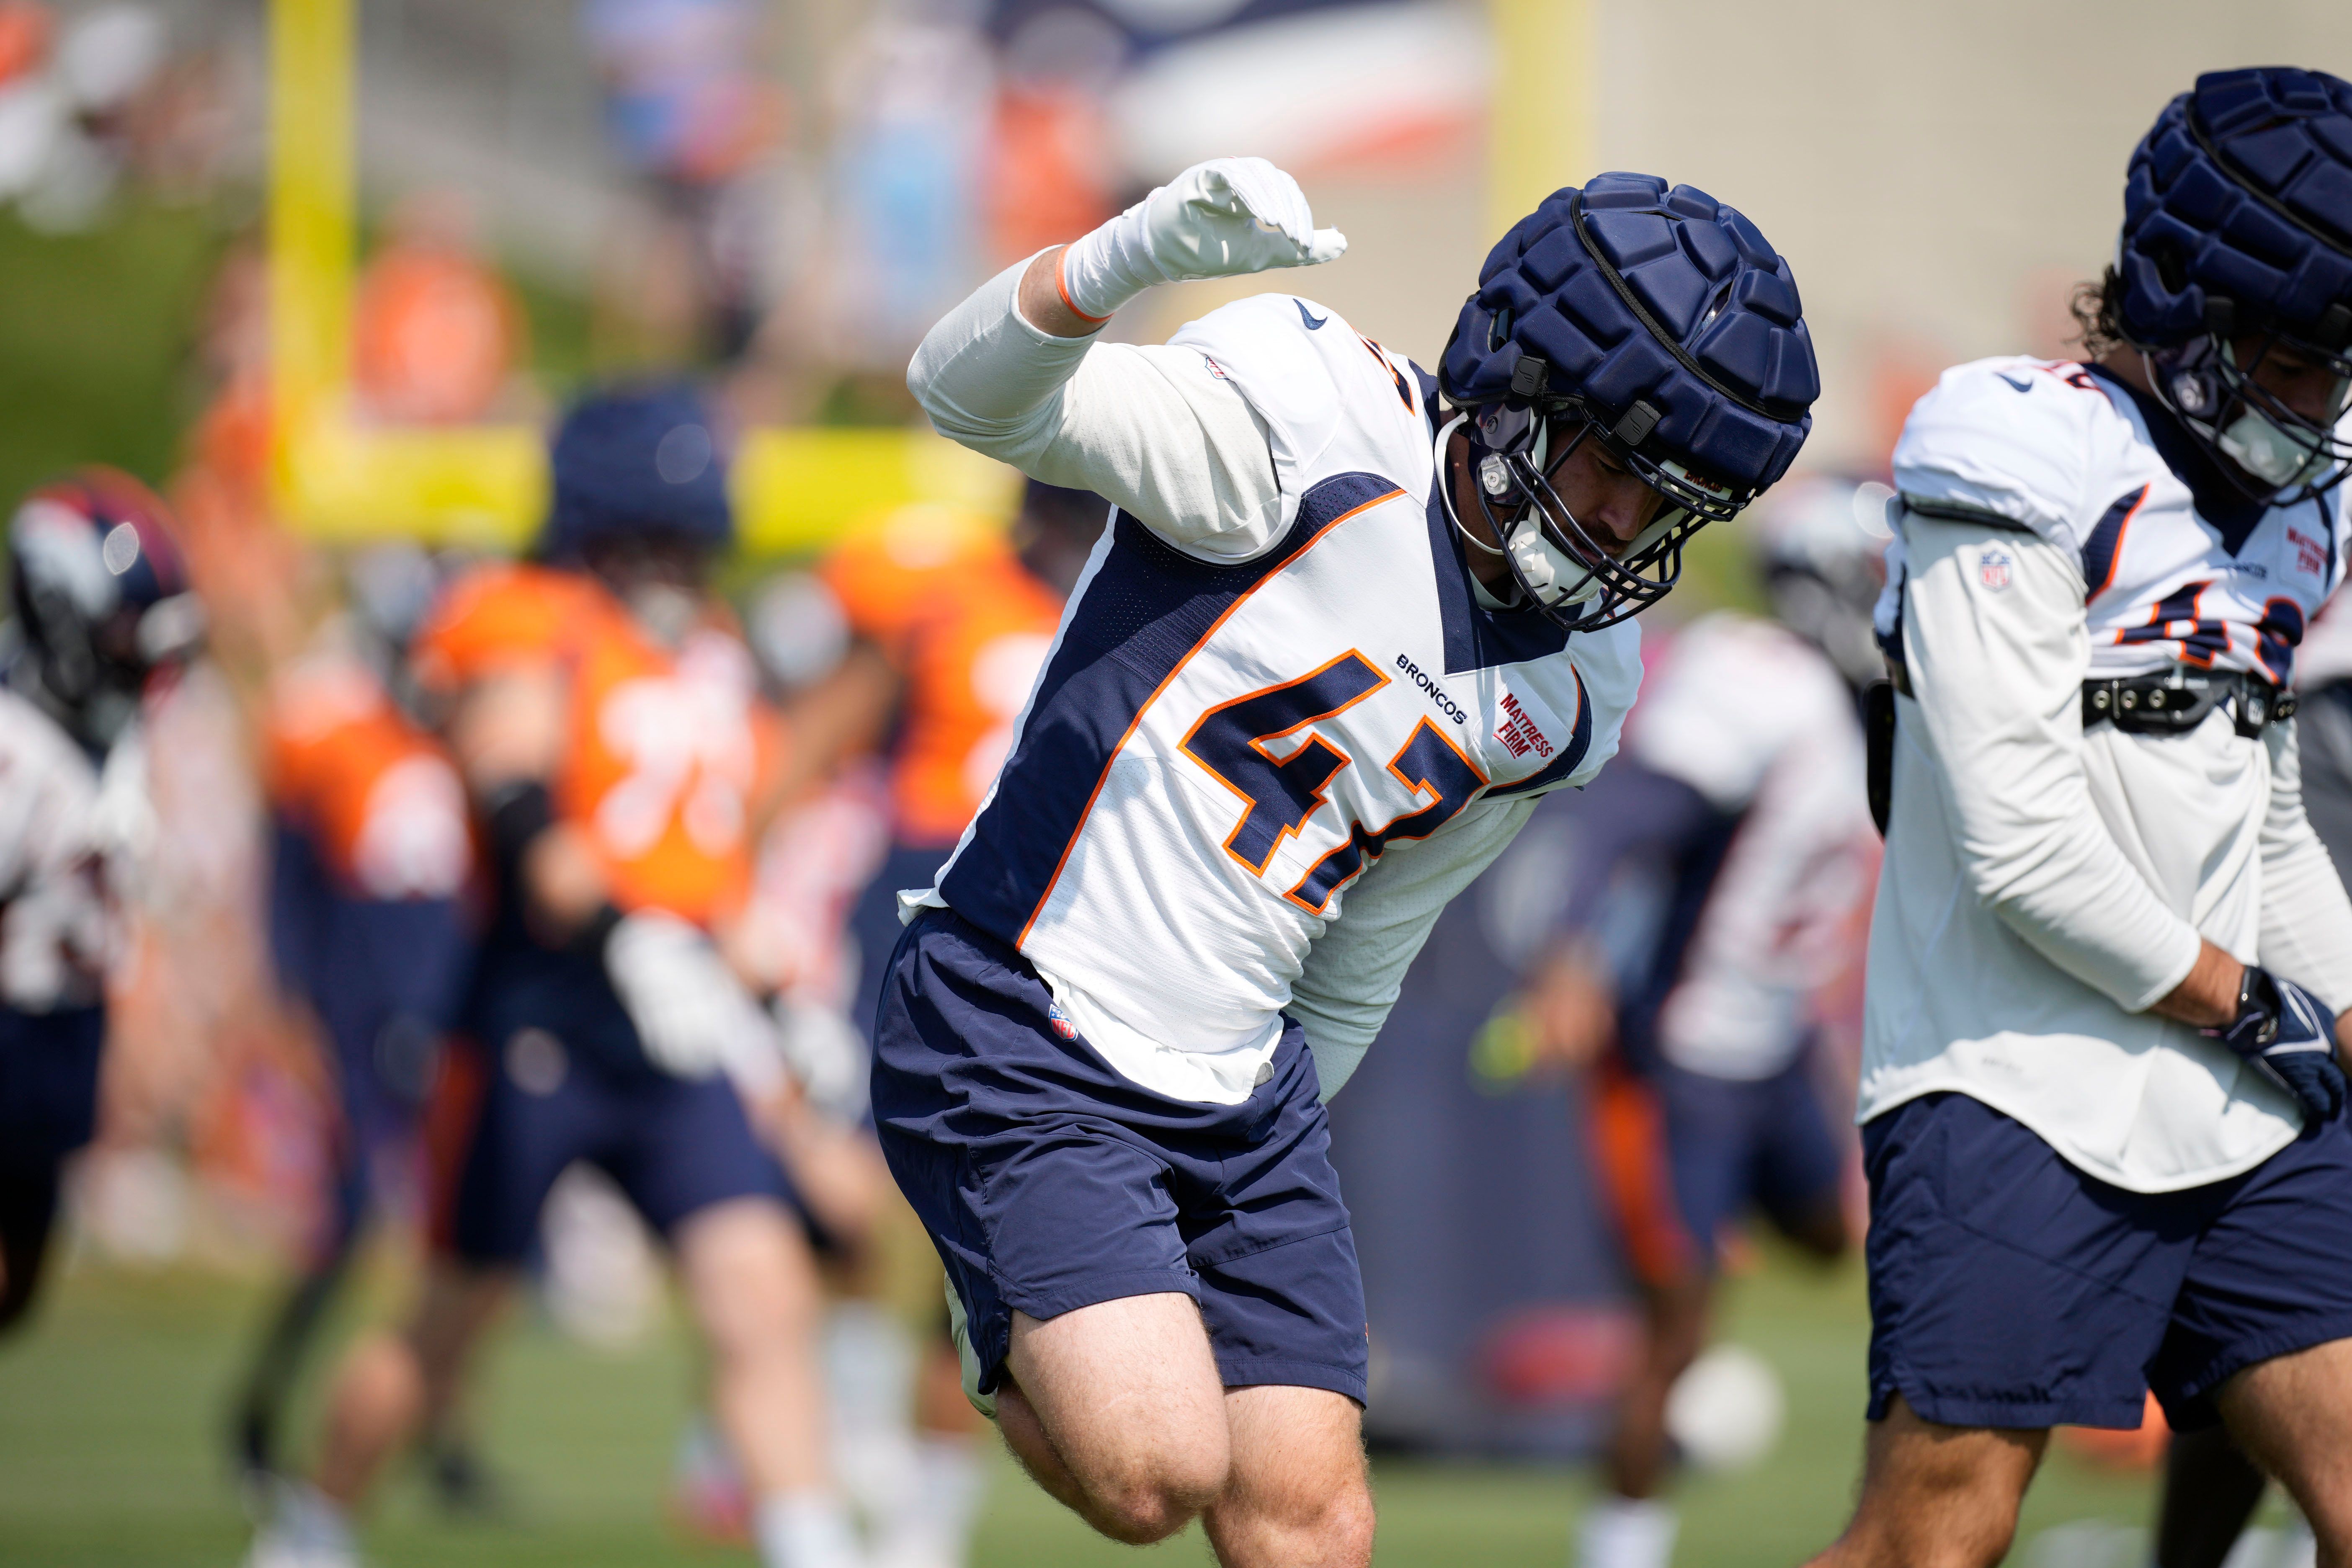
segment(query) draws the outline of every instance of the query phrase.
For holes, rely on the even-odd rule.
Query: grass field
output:
[[[221,1461],[217,1422],[258,1296],[255,1287],[193,1274],[138,1275],[90,1268],[67,1271],[30,1333],[0,1351],[0,1563],[22,1568],[226,1568],[238,1559],[245,1527]],[[407,1480],[386,1496],[366,1531],[372,1560],[383,1568],[468,1568],[474,1564],[604,1568],[745,1559],[686,1542],[664,1521],[663,1488],[694,1371],[690,1348],[673,1332],[624,1355],[592,1352],[525,1319],[497,1347],[482,1406],[488,1452],[516,1482],[518,1518],[500,1525],[448,1523]],[[1684,1487],[1684,1565],[1790,1564],[1834,1533],[1856,1474],[1864,1311],[1855,1269],[1828,1279],[1777,1261],[1737,1286],[1727,1331],[1772,1361],[1790,1387],[1790,1428],[1774,1457],[1743,1476],[1697,1479]],[[1382,1518],[1378,1559],[1384,1568],[1559,1563],[1587,1483],[1568,1469],[1383,1461],[1377,1477]],[[985,1568],[1064,1568],[1134,1562],[1135,1552],[1094,1540],[1005,1465],[995,1479],[976,1562]],[[2145,1480],[2103,1474],[2061,1454],[2038,1482],[2015,1560],[2048,1568],[2090,1561],[2035,1551],[2035,1535],[2057,1522],[2095,1518],[2137,1525],[2147,1510]],[[1169,1563],[1205,1561],[1197,1537],[1154,1550]]]

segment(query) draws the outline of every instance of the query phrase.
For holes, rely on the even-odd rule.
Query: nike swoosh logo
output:
[[[2029,393],[2034,388],[2031,380],[2012,380],[2007,373],[1997,373],[1997,377],[2005,384],[2021,393]]]
[[[1312,331],[1318,330],[1328,322],[1328,316],[1318,319],[1309,314],[1303,301],[1294,299],[1294,302],[1307,330]]]

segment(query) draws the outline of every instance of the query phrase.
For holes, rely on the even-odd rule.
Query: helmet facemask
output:
[[[2231,310],[2226,301],[2213,300],[2208,315],[2218,318],[2221,330],[2210,331],[2176,347],[2147,353],[2151,381],[2162,399],[2200,441],[2228,460],[2224,472],[2252,499],[2277,505],[2298,504],[2337,486],[2352,470],[2352,439],[2338,427],[2352,402],[2352,356],[2341,348],[2332,350],[2275,326],[2252,336],[2252,349],[2242,361],[2235,339],[2225,334]],[[2299,413],[2257,378],[2257,371],[2280,349],[2329,373],[2335,384],[2323,413],[2316,417]],[[2352,311],[2338,306],[2329,315],[2341,311],[2352,325]]]
[[[1644,457],[1570,399],[1542,409],[1498,403],[1468,415],[1471,467],[1477,503],[1517,586],[1535,608],[1568,631],[1591,631],[1615,625],[1662,599],[1680,580],[1682,546],[1700,526],[1737,515],[1740,502],[1676,463]],[[1558,467],[1587,440],[1598,442],[1660,498],[1659,510],[1634,538],[1612,553],[1615,535],[1585,525],[1551,482]],[[1450,517],[1454,509],[1450,485],[1439,487]],[[1444,438],[1465,420],[1457,420],[1440,435],[1441,458]]]

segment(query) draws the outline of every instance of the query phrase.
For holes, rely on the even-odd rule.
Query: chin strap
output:
[[[1458,412],[1454,419],[1437,432],[1433,447],[1434,467],[1439,477],[1438,488],[1442,506],[1448,521],[1463,540],[1486,553],[1499,559],[1507,557],[1506,549],[1487,542],[1468,530],[1459,518],[1454,506],[1453,477],[1448,468],[1446,446],[1453,434],[1470,420],[1470,415]]]

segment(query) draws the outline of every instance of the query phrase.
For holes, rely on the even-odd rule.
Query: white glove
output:
[[[854,1127],[861,1122],[868,1108],[870,1055],[864,1037],[846,1016],[831,1008],[779,995],[772,1006],[783,1062],[810,1105],[821,1115],[839,1125]]]
[[[772,1024],[702,930],[673,915],[654,910],[632,914],[620,921],[607,937],[604,952],[605,972],[637,1031],[646,1057],[656,1066],[680,1079],[701,1079],[740,1064],[776,1059]]]
[[[1348,242],[1337,228],[1315,229],[1307,200],[1293,177],[1261,157],[1215,159],[1193,166],[1120,215],[1066,247],[1061,261],[1063,291],[1073,310],[1090,320],[1106,320],[1129,300],[1157,284],[1255,273],[1270,268],[1320,264],[1343,255]]]

